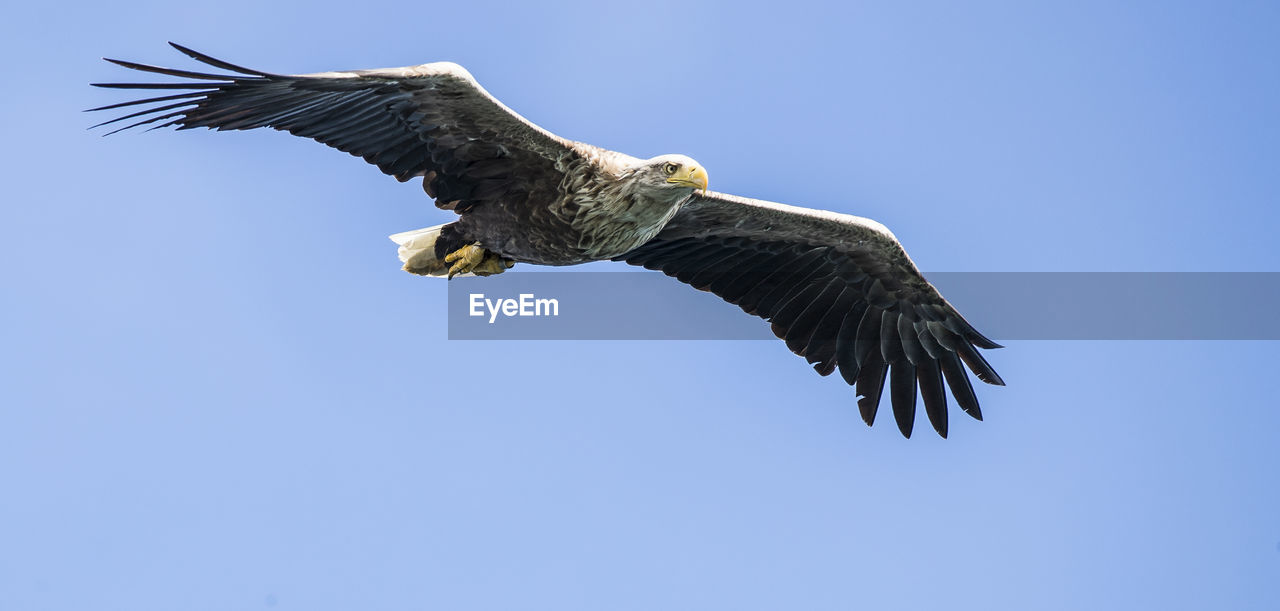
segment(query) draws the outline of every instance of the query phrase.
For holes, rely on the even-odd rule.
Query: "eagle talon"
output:
[[[515,261],[503,258],[495,253],[487,250],[478,244],[470,244],[444,256],[444,263],[450,264],[448,275],[449,279],[459,274],[472,273],[478,276],[486,276],[498,274],[514,266]]]

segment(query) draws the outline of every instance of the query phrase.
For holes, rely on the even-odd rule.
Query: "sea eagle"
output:
[[[498,275],[518,262],[558,266],[610,259],[660,271],[698,289],[708,291],[771,323],[773,332],[824,376],[837,372],[856,389],[861,417],[871,426],[887,381],[894,417],[903,436],[911,436],[918,393],[933,428],[945,438],[948,428],[944,383],[963,411],[981,420],[979,404],[963,366],[984,382],[1003,386],[1003,381],[976,349],[1000,347],[979,333],[925,280],[888,228],[870,219],[709,192],[707,171],[683,154],[642,159],[559,137],[522,118],[485,91],[463,67],[445,61],[401,68],[283,75],[248,69],[169,43],[186,56],[232,74],[187,71],[106,59],[125,68],[190,79],[186,82],[94,84],[107,88],[177,90],[174,94],[108,105],[93,110],[153,105],[98,125],[138,119],[114,131],[140,126],[240,130],[268,127],[311,139],[360,157],[402,182],[418,177],[437,207],[457,213],[455,222],[393,235],[405,271],[427,276]]]

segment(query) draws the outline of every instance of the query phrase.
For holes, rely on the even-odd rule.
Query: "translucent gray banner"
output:
[[[925,275],[978,330],[994,340],[1274,340],[1280,337],[1280,272],[938,272]],[[700,291],[657,272],[511,272],[485,278],[456,278],[448,283],[448,338],[468,340],[493,339],[649,339],[710,340],[774,338],[767,323],[708,292]]]

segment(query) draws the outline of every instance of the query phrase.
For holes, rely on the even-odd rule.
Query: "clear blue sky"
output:
[[[457,60],[509,106],[556,133],[641,156],[680,151],[704,163],[717,190],[872,217],[890,226],[926,271],[1280,271],[1280,38],[1280,6],[1272,2],[853,2],[848,4],[604,2],[570,5],[469,2],[267,4],[230,0],[214,3],[12,4],[0,26],[4,62],[0,320],[0,610],[344,609],[1280,609],[1280,456],[1274,342],[1016,342],[989,356],[1010,386],[979,389],[987,422],[952,417],[951,439],[900,437],[888,421],[865,429],[846,385],[814,374],[778,342],[446,342],[445,284],[401,273],[386,234],[448,221],[413,184],[399,184],[354,158],[282,133],[155,132],[99,138],[81,110],[126,98],[85,84],[131,77],[100,55],[189,68],[166,39],[268,71],[305,72]]]

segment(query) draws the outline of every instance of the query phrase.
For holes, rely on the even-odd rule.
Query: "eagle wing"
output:
[[[197,61],[235,74],[217,74],[170,69],[118,60],[106,60],[127,68],[189,79],[194,81],[157,83],[94,83],[101,88],[182,90],[178,93],[109,105],[90,110],[101,111],[148,104],[155,105],[102,123],[96,127],[137,119],[109,133],[140,126],[241,130],[268,127],[312,139],[362,158],[402,182],[423,175],[424,187],[440,207],[461,212],[484,201],[522,201],[535,183],[557,185],[561,176],[555,162],[571,151],[570,143],[524,119],[485,91],[462,66],[446,62],[399,68],[293,75],[279,75],[239,67],[170,42],[173,47]]]
[[[973,328],[919,272],[896,239],[885,227],[869,219],[708,192],[698,192],[652,241],[615,259],[662,272],[698,289],[708,291],[772,323],[773,332],[824,376],[838,369],[845,382],[856,387],[860,412],[866,424],[872,425],[887,380],[895,419],[902,434],[909,437],[914,423],[917,393],[922,398],[928,418],[936,431],[945,438],[948,428],[944,382],[962,410],[980,421],[980,407],[962,363],[987,384],[1005,384],[975,348],[1000,348]]]

